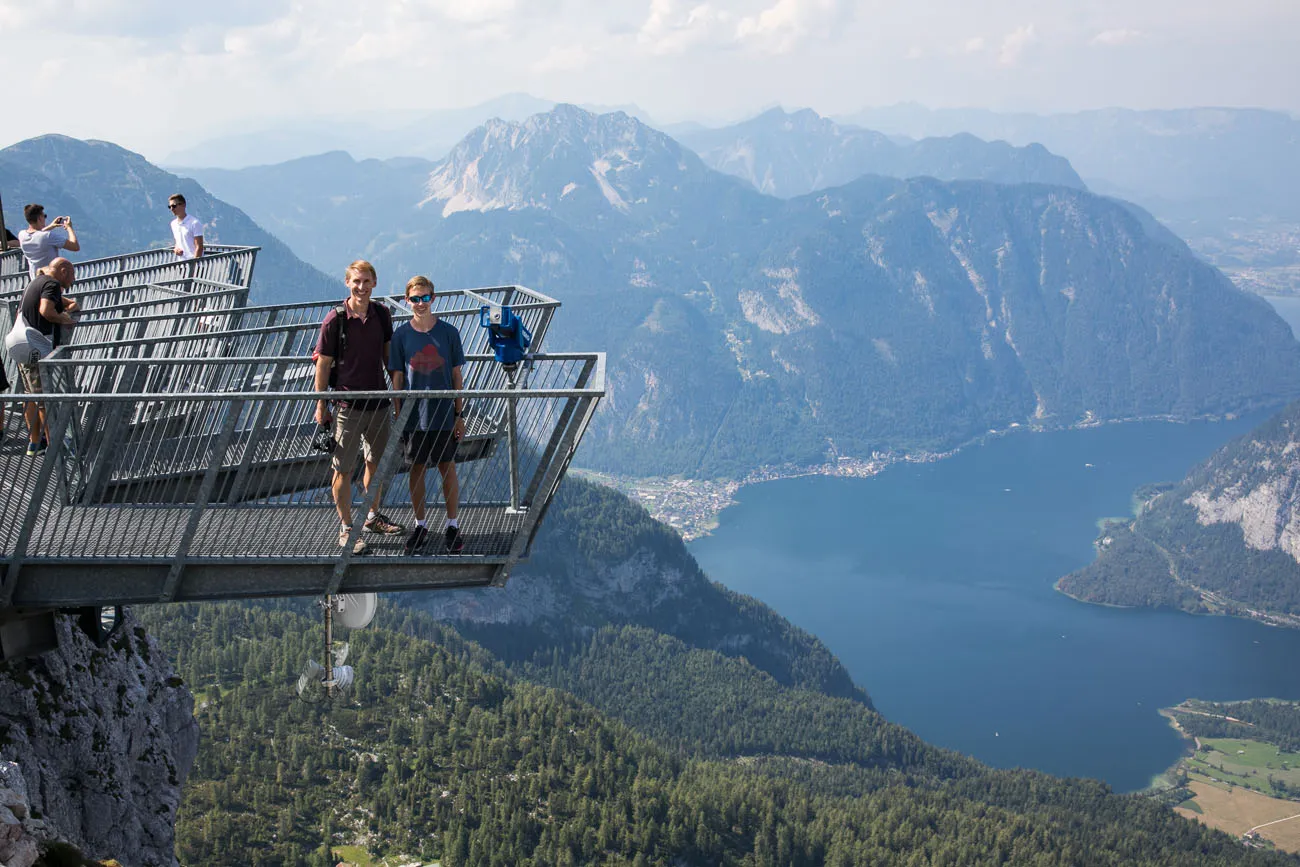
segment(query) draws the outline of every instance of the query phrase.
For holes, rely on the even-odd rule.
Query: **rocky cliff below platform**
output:
[[[184,781],[196,756],[199,732],[193,716],[193,699],[152,639],[128,612],[122,627],[104,649],[94,645],[70,618],[58,618],[60,649],[40,657],[0,664],[0,865],[27,867],[35,861],[38,851],[52,841],[63,841],[96,858],[113,858],[126,867],[174,866],[174,823]]]

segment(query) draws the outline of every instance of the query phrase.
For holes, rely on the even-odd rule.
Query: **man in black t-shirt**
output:
[[[27,324],[49,338],[53,347],[59,345],[58,325],[72,326],[75,321],[71,315],[79,310],[78,302],[62,293],[72,285],[75,278],[74,266],[68,259],[60,257],[41,270],[24,291],[18,310]],[[48,440],[44,405],[29,402],[25,405],[24,414],[29,430],[28,456],[39,455],[45,451]],[[30,394],[42,394],[38,363],[25,363],[18,365],[25,389]]]

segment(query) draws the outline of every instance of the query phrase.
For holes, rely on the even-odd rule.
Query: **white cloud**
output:
[[[649,13],[638,34],[638,41],[654,54],[678,54],[698,45],[719,42],[724,32],[723,28],[730,15],[724,10],[718,10],[707,2],[688,7],[673,0],[652,0]]]
[[[544,57],[532,65],[533,72],[540,74],[551,72],[570,72],[579,71],[586,68],[593,60],[593,54],[583,45],[570,45],[566,46],[552,46]]]
[[[1012,66],[1016,65],[1025,49],[1037,40],[1034,24],[1028,24],[1019,27],[1004,36],[998,61],[1001,66]]]
[[[504,21],[516,15],[518,10],[515,0],[398,0],[390,7],[399,10],[400,16],[410,20],[441,20],[471,25],[477,25]]]
[[[618,105],[636,103],[662,121],[689,119],[720,123],[772,104],[808,105],[825,114],[856,112],[865,106],[912,100],[934,106],[979,105],[1011,110],[1064,111],[1112,105],[1159,107],[1213,103],[1300,109],[1300,62],[1293,34],[1300,32],[1299,0],[1194,0],[1099,0],[1061,5],[1017,0],[918,0],[917,5],[877,0],[356,0],[210,0],[188,9],[159,0],[61,0],[54,14],[35,0],[0,0],[0,25],[6,70],[61,69],[58,78],[95,91],[57,121],[30,113],[0,112],[0,145],[47,132],[102,138],[161,157],[203,139],[354,114],[381,121],[486,101],[502,94],[524,92],[551,100]],[[174,101],[165,111],[122,111],[122,106],[152,106],[183,83],[203,99]],[[1006,74],[1032,65],[1034,75]],[[1114,49],[1138,43],[1143,51]]]
[[[835,25],[845,14],[838,0],[778,0],[775,4],[756,15],[742,18],[736,29],[736,39],[764,50],[780,54],[788,53],[801,43],[811,38],[827,39],[832,35]]]
[[[1142,34],[1136,30],[1125,28],[1103,30],[1092,38],[1091,43],[1096,44],[1114,46],[1130,43],[1140,38]]]
[[[291,0],[228,0],[179,6],[170,0],[64,0],[55,13],[45,6],[13,0],[0,0],[0,22],[16,29],[21,26],[34,30],[132,39],[137,42],[169,39],[191,30],[214,26],[223,28],[271,21],[288,12]]]

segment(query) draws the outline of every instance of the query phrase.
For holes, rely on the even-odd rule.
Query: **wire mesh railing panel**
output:
[[[303,304],[244,306],[256,248],[230,248],[199,261],[177,262],[166,249],[80,263],[73,294],[82,306],[81,321],[40,368],[45,394],[30,399],[46,409],[50,446],[43,456],[27,457],[19,413],[9,411],[0,451],[0,607],[12,599],[40,602],[40,587],[20,581],[24,563],[42,566],[47,579],[66,582],[49,600],[81,598],[72,569],[110,565],[136,577],[130,598],[203,598],[228,591],[207,583],[242,563],[271,570],[299,568],[288,587],[301,594],[305,568],[332,593],[345,584],[356,538],[368,542],[367,563],[407,564],[380,584],[411,587],[500,580],[525,551],[604,389],[603,356],[535,353],[535,361],[507,371],[492,358],[486,330],[479,327],[482,305],[510,305],[534,335],[533,351],[540,349],[558,302],[523,287],[508,286],[435,293],[434,311],[459,330],[467,355],[463,391],[352,393],[347,398],[391,401],[373,417],[390,427],[388,443],[369,466],[358,457],[346,493],[353,523],[343,527],[332,491],[333,461],[314,420],[318,401],[341,396],[315,393],[315,362],[310,358],[325,317],[342,299]],[[436,466],[413,477],[402,436],[422,401],[463,398],[466,433],[455,448],[460,525],[468,541],[461,553],[444,552],[435,532],[425,579],[403,550],[406,532],[381,537],[361,528],[372,499],[409,532],[419,511],[437,529],[449,512]],[[0,275],[0,317],[12,317],[26,274]],[[411,316],[402,298],[386,298],[396,324]],[[194,582],[185,587],[186,567],[199,565]],[[236,592],[275,596],[274,586]]]
[[[144,251],[113,257],[75,261],[77,284],[83,291],[129,285],[198,279],[247,287],[251,282],[257,247],[214,246],[206,250],[203,257],[190,260],[178,260],[170,248]],[[0,298],[22,290],[30,280],[25,258],[12,252],[0,258]]]
[[[28,271],[28,263],[20,250],[0,250],[0,278],[18,275],[26,275]]]

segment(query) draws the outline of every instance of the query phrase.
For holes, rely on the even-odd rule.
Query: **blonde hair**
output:
[[[434,284],[426,276],[418,275],[409,279],[404,290],[408,298],[413,288],[421,287],[426,288],[431,295],[434,291]]]
[[[345,272],[345,279],[355,273],[368,272],[373,280],[377,281],[377,274],[373,265],[369,262],[362,259],[358,259],[351,263],[347,268]]]

